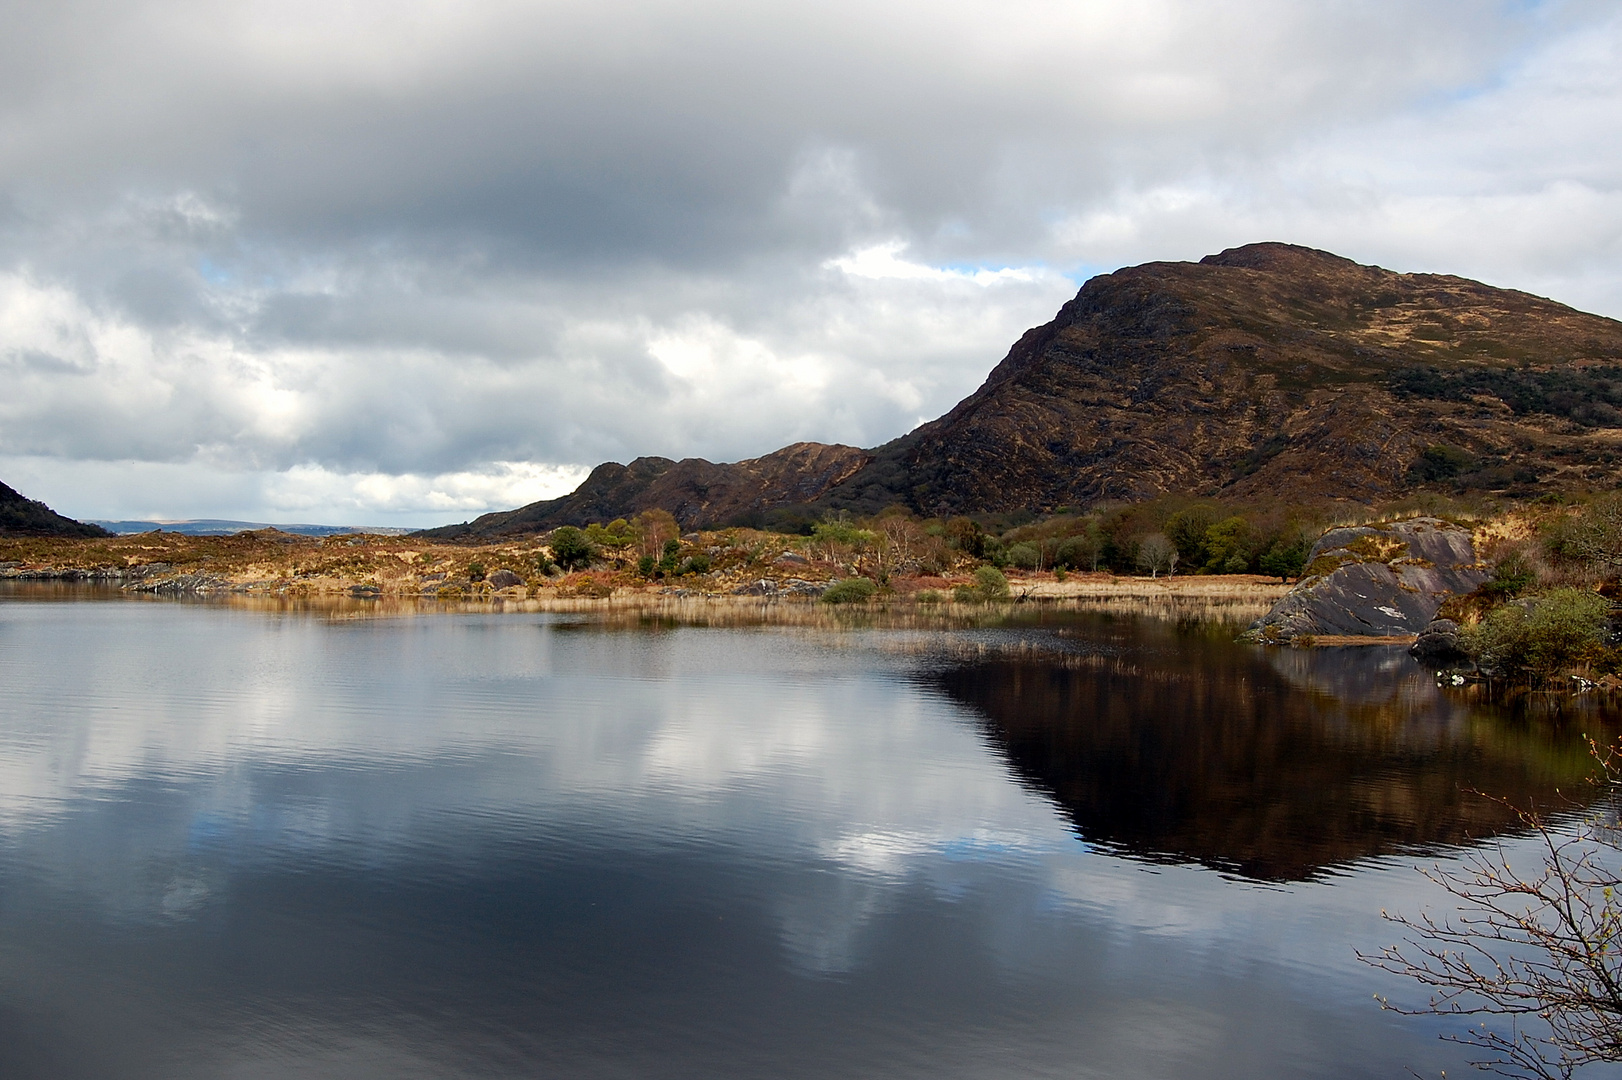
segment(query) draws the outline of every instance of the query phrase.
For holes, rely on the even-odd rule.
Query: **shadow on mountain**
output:
[[[988,737],[1023,781],[1053,797],[1087,842],[1149,861],[1198,863],[1256,880],[1309,880],[1360,858],[1438,848],[1488,838],[1516,825],[1512,812],[1478,791],[1520,804],[1565,805],[1563,793],[1584,796],[1590,762],[1582,732],[1601,737],[1616,724],[1589,701],[1556,703],[1537,715],[1476,706],[1436,687],[1434,677],[1397,649],[1243,650],[1228,643],[1167,638],[1137,642],[1109,655],[993,661],[931,675],[947,695],[979,713]]]

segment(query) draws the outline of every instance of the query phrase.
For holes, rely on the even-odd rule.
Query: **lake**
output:
[[[1353,958],[1397,939],[1381,908],[1414,912],[1440,899],[1418,872],[1507,827],[1501,811],[1468,789],[1545,800],[1586,771],[1581,734],[1614,731],[1613,719],[1582,698],[1511,711],[1443,690],[1399,649],[1271,651],[1232,644],[1232,628],[1043,611],[942,631],[856,619],[832,626],[711,627],[527,613],[392,614],[358,603],[300,609],[107,598],[89,590],[10,589],[0,609],[0,1077],[1382,1077],[1465,1069],[1467,1053],[1436,1038],[1456,1025],[1381,1012],[1371,996],[1422,1002],[1420,991]]]

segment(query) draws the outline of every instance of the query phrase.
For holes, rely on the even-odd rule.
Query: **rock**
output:
[[[1386,636],[1416,634],[1430,624],[1442,602],[1451,595],[1472,592],[1489,574],[1476,558],[1470,530],[1439,519],[1423,517],[1391,523],[1331,529],[1319,538],[1308,557],[1307,571],[1300,582],[1242,636],[1247,641],[1284,642],[1308,635],[1357,635]]]
[[[523,585],[524,579],[509,569],[501,568],[488,575],[487,580],[491,587],[498,590]]]
[[[1459,626],[1454,620],[1438,618],[1432,620],[1421,632],[1409,651],[1416,659],[1433,664],[1454,662],[1465,657],[1459,643]]]
[[[779,594],[781,590],[775,581],[768,579],[758,579],[760,580],[739,585],[732,590],[732,595],[747,596],[774,596]]]
[[[126,590],[140,592],[165,593],[203,593],[223,591],[241,591],[228,580],[216,575],[201,573],[192,573],[154,580],[140,580],[124,586]]]
[[[783,552],[775,561],[776,565],[791,566],[802,566],[809,565],[809,561],[804,557],[796,553],[790,552]]]

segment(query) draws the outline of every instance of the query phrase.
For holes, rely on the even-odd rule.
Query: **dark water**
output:
[[[1271,654],[1153,623],[1083,619],[947,634],[876,630],[603,629],[532,615],[354,618],[158,603],[9,601],[0,614],[0,1077],[1158,1077],[1389,1076],[1463,1068],[1463,1054],[1435,1039],[1446,1026],[1380,1013],[1370,995],[1419,996],[1351,956],[1394,939],[1378,912],[1437,901],[1414,870],[1505,824],[1465,787],[1543,798],[1584,771],[1580,732],[1609,730],[1586,706],[1506,713],[1443,696],[1429,675],[1392,650]]]

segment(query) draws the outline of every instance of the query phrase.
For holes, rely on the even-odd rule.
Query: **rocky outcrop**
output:
[[[1298,584],[1246,632],[1246,639],[1265,642],[1287,642],[1308,636],[1331,635],[1390,636],[1418,634],[1431,623],[1443,601],[1453,595],[1471,592],[1487,578],[1489,570],[1479,563],[1469,529],[1439,519],[1423,517],[1397,522],[1331,529],[1318,539],[1309,556],[1307,570]]]

